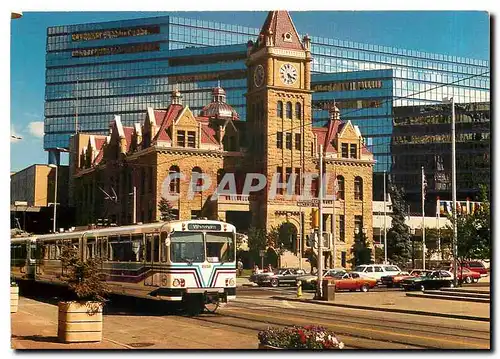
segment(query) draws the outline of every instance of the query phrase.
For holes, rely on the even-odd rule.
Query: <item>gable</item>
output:
[[[186,106],[183,110],[178,116],[174,123],[177,129],[184,128],[191,128],[198,129],[199,124],[198,123],[191,110]]]
[[[346,140],[358,140],[360,136],[359,136],[354,127],[350,121],[346,122],[348,123],[345,123],[338,136],[339,139]]]

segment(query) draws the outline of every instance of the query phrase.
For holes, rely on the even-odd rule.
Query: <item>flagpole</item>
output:
[[[337,178],[336,173],[335,162],[333,162],[334,172],[334,188],[333,209],[331,225],[332,235],[333,259],[333,263],[332,264],[333,268],[336,268],[336,238],[335,234],[336,230],[336,209],[337,189],[338,191],[337,184]]]
[[[421,167],[422,173],[422,269],[426,270],[425,265],[425,254],[426,250],[425,237],[425,181],[424,166]]]
[[[386,191],[386,173],[385,169],[383,173],[384,175],[384,186],[383,184],[384,192],[384,264],[388,264],[387,255],[387,234],[386,215],[386,206],[387,208],[386,201],[386,196],[387,198]]]

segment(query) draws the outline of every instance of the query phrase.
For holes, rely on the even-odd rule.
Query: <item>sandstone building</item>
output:
[[[132,127],[123,126],[118,115],[110,123],[108,136],[81,134],[73,136],[70,155],[72,179],[71,192],[80,226],[92,223],[103,218],[120,225],[136,222],[152,222],[160,219],[159,203],[165,191],[179,194],[178,199],[170,202],[180,219],[204,217],[226,220],[243,232],[251,225],[268,229],[278,227],[290,233],[288,265],[295,265],[293,253],[303,252],[306,247],[305,237],[312,232],[310,219],[312,208],[299,201],[305,185],[316,197],[318,193],[318,179],[307,184],[304,174],[319,172],[319,152],[322,145],[324,157],[324,172],[337,179],[328,183],[326,193],[336,193],[337,201],[325,200],[323,222],[326,233],[335,228],[335,252],[331,247],[325,251],[328,266],[347,266],[355,232],[364,232],[370,242],[372,237],[372,185],[373,155],[365,148],[360,130],[349,122],[342,122],[337,108],[332,108],[329,122],[323,127],[313,126],[311,106],[311,58],[309,37],[300,38],[287,11],[270,11],[256,42],[248,41],[247,66],[247,118],[244,122],[226,101],[225,91],[220,86],[213,89],[213,100],[203,108],[198,117],[183,103],[180,91],[172,92],[170,105],[165,109],[148,108],[143,122]],[[266,188],[249,196],[242,194],[247,173],[261,173],[268,179]],[[225,173],[234,173],[236,195],[219,195],[215,201],[210,199]],[[280,183],[287,182],[294,174],[302,179],[294,184],[292,197],[280,192],[275,197],[269,194],[272,178],[277,178]],[[192,186],[190,179],[192,173],[203,173],[211,178],[211,186],[189,197]],[[183,173],[185,179],[165,181],[172,173]]]

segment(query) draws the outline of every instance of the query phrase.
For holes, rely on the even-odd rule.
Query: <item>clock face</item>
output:
[[[280,69],[280,77],[283,83],[289,85],[293,84],[297,81],[298,76],[296,68],[292,65],[288,63],[283,65],[282,65]]]
[[[254,73],[254,82],[256,87],[260,87],[264,82],[264,69],[262,65],[258,65],[255,70]]]

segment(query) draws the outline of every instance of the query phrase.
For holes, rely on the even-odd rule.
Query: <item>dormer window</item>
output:
[[[357,155],[357,145],[355,144],[350,144],[350,158],[355,158],[359,157]]]
[[[196,146],[196,135],[195,131],[188,131],[187,136],[187,146],[191,148],[195,148]]]
[[[292,37],[291,33],[287,32],[283,35],[283,37],[285,42],[292,42]]]
[[[341,146],[341,154],[342,158],[349,158],[349,156],[348,149],[349,151],[348,143],[342,143]]]

